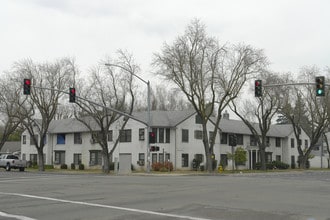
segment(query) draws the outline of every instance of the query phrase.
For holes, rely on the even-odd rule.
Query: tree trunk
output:
[[[38,170],[41,171],[45,171],[44,162],[43,150],[39,148],[38,149]]]
[[[262,147],[260,149],[260,158],[261,162],[260,160],[261,164],[261,168],[260,169],[262,170],[266,170],[266,162],[265,153],[265,149],[266,148]]]
[[[110,165],[109,152],[108,154],[107,150],[102,150],[103,164],[103,169],[102,167],[103,173],[108,174],[110,171]]]
[[[299,156],[298,159],[299,168],[302,169],[306,169],[306,166],[308,159],[307,155],[301,155],[303,156]]]

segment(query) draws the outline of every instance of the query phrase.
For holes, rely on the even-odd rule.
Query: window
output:
[[[276,137],[275,142],[276,142],[275,145],[277,147],[281,147],[281,138],[280,137]]]
[[[236,134],[237,141],[237,145],[243,145],[244,144],[243,141],[243,134]]]
[[[57,164],[65,164],[65,151],[55,151],[55,159],[54,163]]]
[[[57,144],[65,144],[65,134],[57,134]]]
[[[166,128],[165,132],[166,130],[166,137],[165,140],[166,138],[165,142],[167,143],[170,143],[170,128]]]
[[[257,141],[254,135],[250,135],[250,146],[257,146]]]
[[[272,162],[272,152],[265,152],[266,159],[266,163]]]
[[[90,166],[101,165],[102,165],[102,158],[101,151],[95,150],[91,150],[90,153],[90,160],[89,162]]]
[[[308,148],[308,140],[305,140],[305,148]]]
[[[182,167],[188,167],[189,155],[187,154],[182,154]]]
[[[139,131],[139,139],[140,141],[144,141],[145,139],[145,129],[144,128],[140,128]]]
[[[30,136],[30,145],[36,145],[35,141],[38,141],[38,135],[34,135],[34,139],[33,136]]]
[[[43,142],[45,146],[47,143],[47,136],[45,134],[43,137]]]
[[[220,165],[223,166],[224,169],[228,164],[228,158],[227,154],[221,154],[220,157]]]
[[[139,155],[138,159],[140,163],[140,164],[144,164],[145,162],[145,154],[143,153],[139,153]]]
[[[266,137],[266,147],[270,147],[270,137]]]
[[[209,133],[209,140],[210,144],[214,144],[212,142],[213,135],[214,137],[214,133],[215,132],[211,131]]]
[[[155,163],[157,163],[157,153],[153,153],[152,156],[152,164]]]
[[[294,148],[295,146],[294,138],[291,138],[291,148]]]
[[[155,142],[158,143],[157,140],[158,140],[157,135],[158,137],[157,132],[158,129],[157,128],[152,128],[152,131],[155,135]]]
[[[221,133],[221,138],[220,143],[223,144],[227,144],[228,142],[228,133]]]
[[[82,142],[81,133],[74,133],[74,144],[82,144]]]
[[[168,153],[165,154],[165,159],[166,161],[170,161],[170,154]]]
[[[281,162],[281,155],[276,155],[276,161]]]
[[[124,130],[120,130],[120,142],[131,142],[132,137],[131,136],[131,129],[126,129]]]
[[[23,135],[22,138],[22,144],[26,144],[26,135]]]
[[[159,153],[159,161],[160,163],[164,163],[164,154],[163,153]]]
[[[202,124],[202,118],[197,114],[195,117],[195,123],[198,124]]]
[[[113,140],[113,130],[109,130],[108,135],[108,142],[112,142]]]
[[[202,130],[195,130],[194,133],[194,138],[197,139],[202,139],[203,135],[203,134]]]
[[[80,165],[82,162],[82,154],[78,153],[77,153],[73,155],[73,161],[75,165]]]
[[[158,132],[159,130],[159,143],[164,143],[164,128],[159,128]]]
[[[182,142],[188,142],[189,140],[189,130],[187,129],[182,129]]]
[[[32,165],[37,164],[37,159],[38,161],[37,157],[38,158],[37,154],[30,154],[30,160],[32,164]]]
[[[203,163],[204,161],[204,155],[202,154],[195,154],[195,158],[198,162],[199,163]]]

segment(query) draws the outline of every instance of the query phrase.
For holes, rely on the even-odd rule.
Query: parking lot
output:
[[[169,219],[211,220],[258,219],[281,219],[330,220],[330,172],[312,171],[281,173],[249,174],[221,175],[152,175],[140,174],[125,176],[94,174],[74,174],[23,172],[6,172],[0,169],[0,219],[45,220],[72,219],[98,219],[102,220],[123,219],[154,219],[158,220]]]

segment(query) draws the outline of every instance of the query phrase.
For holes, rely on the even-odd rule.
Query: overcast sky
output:
[[[171,43],[177,35],[182,35],[186,27],[193,18],[198,18],[206,25],[208,34],[218,38],[221,43],[237,43],[242,42],[264,50],[271,63],[270,68],[275,71],[296,73],[303,66],[316,65],[322,69],[330,65],[330,1],[326,0],[219,0],[90,0],[0,0],[0,72],[10,69],[14,62],[26,58],[30,58],[35,62],[53,61],[59,57],[74,57],[83,73],[90,67],[96,64],[107,55],[112,56],[117,49],[126,49],[134,54],[136,61],[142,66],[143,77],[150,79],[150,64],[153,53],[160,51],[164,42]]]

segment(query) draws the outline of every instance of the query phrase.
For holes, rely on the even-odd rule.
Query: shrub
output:
[[[75,168],[75,164],[73,163],[71,163],[71,169],[74,170]]]
[[[287,164],[280,161],[273,161],[269,163],[266,163],[266,169],[288,169],[290,166]],[[257,163],[256,164],[256,169],[260,169],[261,167],[261,163],[259,162]]]
[[[54,169],[54,165],[45,165],[45,169]]]
[[[60,168],[63,169],[67,169],[68,168],[67,164],[61,164]]]
[[[79,164],[79,170],[84,170],[84,164]]]
[[[166,162],[164,163],[158,162],[154,163],[152,165],[152,170],[155,171],[167,172],[168,171],[173,171],[173,163],[171,162]]]

